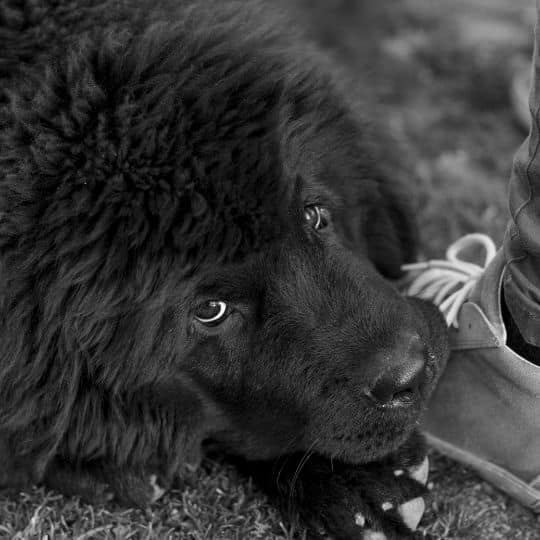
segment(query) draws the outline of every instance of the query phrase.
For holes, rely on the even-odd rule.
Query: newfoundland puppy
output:
[[[4,0],[0,7],[0,350],[0,486],[20,488],[38,482],[97,503],[115,498],[125,504],[148,505],[188,467],[195,467],[208,447],[232,456],[291,517],[306,525],[312,537],[328,533],[339,539],[362,538],[366,528],[400,539],[412,534],[394,508],[423,489],[413,479],[395,472],[423,461],[425,449],[414,427],[447,355],[445,327],[437,310],[427,303],[402,297],[392,282],[415,253],[415,228],[405,200],[407,193],[385,172],[385,145],[346,99],[326,62],[260,3],[202,0]]]

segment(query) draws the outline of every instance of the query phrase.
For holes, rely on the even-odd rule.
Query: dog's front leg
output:
[[[41,459],[32,455],[24,456],[17,456],[13,451],[7,436],[0,432],[0,489],[13,489],[20,490],[27,489],[41,480],[42,472],[45,467],[46,462],[45,458]]]
[[[79,496],[87,502],[94,504],[105,504],[114,500],[123,505],[144,508],[155,502],[164,494],[167,486],[157,474],[138,468],[115,467],[98,463],[88,464],[74,464],[56,458],[46,470],[44,481],[47,486],[69,496]]]

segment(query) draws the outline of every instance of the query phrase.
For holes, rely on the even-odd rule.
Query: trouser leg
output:
[[[537,0],[537,22],[533,58],[533,71],[532,84],[529,102],[531,114],[531,127],[529,135],[515,155],[509,187],[509,205],[512,218],[507,229],[504,241],[504,250],[507,266],[503,283],[505,301],[511,315],[524,340],[531,345],[540,347],[540,60],[539,56],[540,46],[540,0]]]

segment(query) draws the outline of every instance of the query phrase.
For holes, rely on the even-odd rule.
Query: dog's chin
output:
[[[412,430],[404,430],[399,436],[379,442],[373,445],[368,445],[360,443],[352,444],[344,444],[337,448],[328,449],[326,448],[320,448],[320,453],[332,459],[335,459],[353,465],[360,465],[380,460],[395,452],[399,447],[403,445],[410,435]]]
[[[362,423],[360,427],[354,425],[346,426],[340,425],[338,430],[330,430],[332,436],[322,437],[311,447],[319,454],[351,464],[360,464],[372,462],[383,458],[394,452],[405,443],[417,425],[420,410],[420,406],[404,411],[385,411],[384,413],[371,415],[368,421]]]
[[[344,462],[355,465],[368,463],[380,460],[395,452],[399,447],[403,445],[410,435],[412,430],[408,429],[403,431],[400,435],[390,439],[386,439],[375,445],[358,445],[344,446],[337,456],[334,453],[334,459],[339,459]]]

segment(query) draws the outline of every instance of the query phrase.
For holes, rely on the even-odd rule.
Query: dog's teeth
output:
[[[361,527],[365,526],[366,520],[363,514],[359,512],[355,514],[355,524]]]
[[[416,530],[422,518],[425,511],[425,502],[422,497],[418,497],[404,503],[398,507],[398,511],[404,522],[407,527],[413,531]]]
[[[411,478],[424,485],[426,485],[428,479],[429,473],[429,461],[427,455],[419,466],[409,468],[408,471]]]
[[[397,477],[402,476],[404,473],[404,471],[400,469],[398,469],[394,471],[394,475]]]
[[[392,503],[390,502],[383,502],[381,506],[382,510],[386,512],[387,511],[391,510],[394,507]]]

